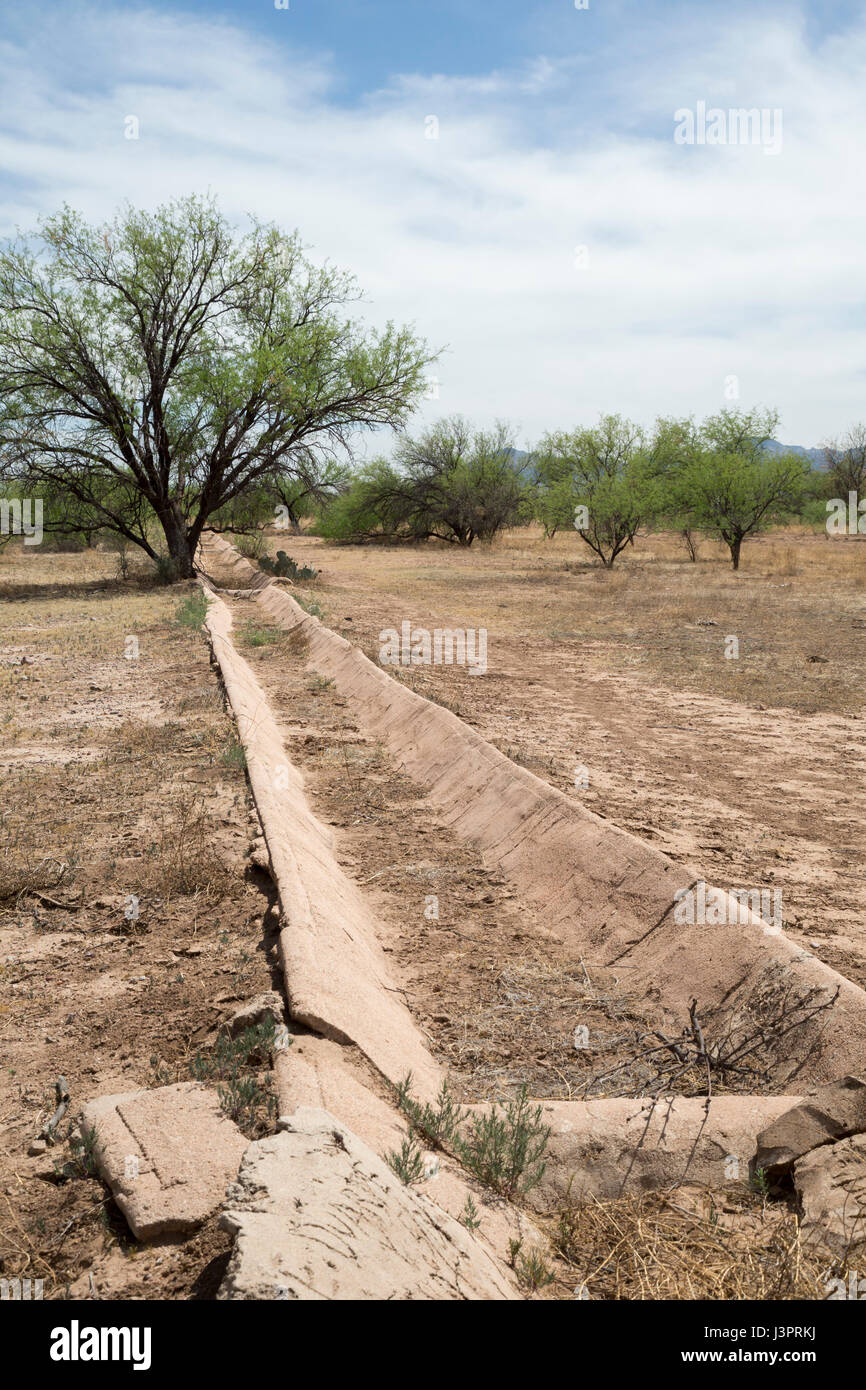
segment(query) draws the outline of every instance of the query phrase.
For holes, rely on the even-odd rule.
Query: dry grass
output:
[[[409,617],[426,624],[488,628],[492,663],[507,665],[509,644],[531,638],[542,646],[560,645],[580,655],[583,670],[630,673],[666,686],[805,711],[859,713],[866,670],[866,634],[857,636],[856,620],[866,614],[866,544],[800,527],[780,529],[746,542],[739,573],[733,573],[724,546],[702,540],[697,563],[690,562],[677,536],[666,533],[640,535],[608,572],[596,564],[576,534],[563,532],[545,542],[538,527],[509,531],[492,545],[464,550],[434,542],[418,547],[340,547],[305,536],[294,542],[299,558],[322,568],[321,588],[338,592],[329,605],[334,612],[351,597],[361,600],[361,627],[356,606],[354,630],[375,660],[379,629]],[[723,639],[728,633],[740,636],[740,660],[725,660]],[[428,695],[428,675],[422,671],[411,676]],[[828,658],[828,665],[812,665],[807,658],[815,654]],[[375,624],[362,623],[370,608],[379,609]],[[438,671],[436,697],[443,704],[443,677]],[[697,621],[708,617],[716,626],[700,628]]]
[[[149,864],[142,875],[141,890],[167,899],[176,896],[199,895],[203,905],[218,902],[228,889],[232,880],[231,873],[214,847],[213,822],[202,797],[181,791],[170,804],[155,815],[153,825],[154,838],[145,854]]]
[[[57,1171],[71,1164],[67,1121],[48,1157],[29,1158],[27,1147],[53,1109],[53,1084],[62,1071],[74,1100],[68,1121],[92,1096],[147,1086],[167,1070],[187,1080],[190,1058],[203,1050],[224,1009],[275,984],[275,947],[265,876],[246,872],[250,808],[243,766],[222,756],[234,732],[202,634],[175,621],[178,604],[192,586],[160,589],[142,580],[118,583],[112,554],[22,555],[7,547],[0,555],[0,770],[4,781],[0,821],[0,1049],[4,1058],[0,1121],[4,1136],[0,1162],[0,1251],[3,1274],[44,1277],[46,1298],[73,1286],[72,1297],[89,1297],[88,1272],[94,1275],[99,1297],[188,1297],[209,1261],[228,1247],[224,1234],[171,1245],[157,1270],[147,1249],[138,1249],[96,1177]],[[137,1258],[115,1260],[118,1244]],[[131,898],[138,898],[137,915],[127,915]]]
[[[785,1206],[766,1207],[758,1196],[745,1191],[733,1197],[687,1189],[680,1193],[652,1192],[578,1206],[571,1203],[545,1225],[554,1249],[573,1272],[575,1296],[604,1300],[822,1300],[828,1296],[827,1279],[847,1273],[847,1264],[836,1260],[828,1251],[804,1243],[796,1214]]]

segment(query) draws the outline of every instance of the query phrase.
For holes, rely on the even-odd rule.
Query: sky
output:
[[[704,415],[728,406],[778,408],[781,440],[813,447],[866,417],[866,178],[866,4],[615,0],[440,0],[309,0],[140,4],[10,3],[0,2],[0,237],[35,229],[39,217],[67,202],[97,223],[110,218],[124,199],[148,208],[186,192],[212,192],[239,227],[249,214],[299,231],[311,257],[354,272],[366,297],[360,311],[371,323],[410,322],[440,355],[417,424],[459,412],[481,426],[506,419],[524,448],[549,429],[574,428],[616,411],[649,426],[658,415]],[[757,143],[734,142],[731,108],[756,108],[765,122]],[[699,109],[723,113],[715,141]]]

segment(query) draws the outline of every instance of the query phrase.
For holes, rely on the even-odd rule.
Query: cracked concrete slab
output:
[[[328,1111],[302,1107],[282,1123],[281,1132],[250,1145],[220,1222],[235,1238],[235,1247],[218,1295],[219,1299],[400,1301],[405,1300],[519,1300],[520,1294],[510,1274],[479,1240],[422,1193],[403,1184],[386,1163]]]
[[[249,1141],[223,1112],[215,1092],[195,1082],[96,1098],[82,1108],[82,1128],[93,1136],[95,1161],[134,1235],[144,1242],[165,1234],[193,1231],[223,1204],[227,1185],[234,1180]]]

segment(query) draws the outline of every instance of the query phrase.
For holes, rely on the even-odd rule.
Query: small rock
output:
[[[245,1030],[258,1025],[270,1018],[278,1028],[285,1022],[285,1011],[282,999],[276,991],[268,991],[243,1004],[228,1018],[226,1026],[232,1038]]]
[[[795,1161],[813,1150],[839,1139],[866,1131],[866,1082],[855,1076],[846,1076],[837,1081],[819,1088],[790,1110],[784,1113],[758,1135],[754,1168],[763,1170],[773,1180],[789,1171]]]
[[[44,1154],[47,1150],[48,1146],[46,1141],[42,1139],[34,1139],[30,1144],[28,1148],[28,1155],[35,1157]]]

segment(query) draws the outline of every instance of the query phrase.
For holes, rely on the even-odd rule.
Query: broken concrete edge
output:
[[[222,1299],[347,1300],[360,1301],[519,1300],[523,1297],[514,1273],[491,1253],[484,1242],[422,1192],[404,1184],[380,1157],[330,1111],[302,1106],[282,1121],[279,1133],[249,1145],[219,1223],[234,1237],[234,1247],[218,1297]]]
[[[276,1084],[280,1103],[280,1127],[300,1109],[324,1110],[338,1116],[345,1125],[387,1163],[389,1155],[398,1154],[409,1133],[408,1117],[389,1099],[383,1099],[356,1059],[350,1056],[347,1049],[323,1037],[309,1034],[296,1038],[291,1052],[275,1059]],[[544,1260],[550,1256],[549,1243],[536,1224],[529,1210],[508,1201],[480,1183],[452,1156],[439,1149],[429,1151],[421,1141],[427,1175],[421,1189],[438,1206],[458,1221],[466,1215],[468,1198],[476,1205],[482,1224],[476,1235],[503,1265],[508,1265],[515,1242],[526,1256],[536,1251]]]
[[[850,1261],[854,1249],[866,1246],[866,1133],[857,1133],[813,1149],[796,1160],[793,1166],[793,1182],[800,1204],[801,1230],[807,1240],[813,1239]]]
[[[775,1181],[789,1173],[796,1161],[805,1155],[841,1139],[866,1132],[866,1081],[857,1076],[846,1075],[834,1082],[811,1091],[790,1109],[784,1112],[758,1134],[755,1167],[764,1172],[769,1180]]]
[[[817,989],[832,1009],[802,1024],[801,1047],[778,1067],[777,1085],[832,1080],[843,1068],[866,1068],[866,991],[814,957],[727,892],[719,890],[725,923],[681,926],[674,920],[679,894],[703,881],[693,868],[677,865],[656,848],[596,815],[526,769],[516,765],[457,716],[396,681],[358,649],[304,610],[291,595],[271,586],[255,595],[257,603],[290,630],[300,628],[310,641],[309,665],[332,678],[341,694],[353,699],[370,732],[383,737],[409,774],[425,788],[457,833],[471,833],[489,862],[497,864],[524,892],[551,907],[550,882],[559,883],[553,926],[586,952],[597,951],[601,964],[621,963],[632,971],[628,981],[651,990],[660,978],[667,982],[662,1006],[681,1027],[691,996],[706,1008],[716,999],[737,1000],[766,985],[774,970],[789,972],[804,994]],[[206,541],[224,563],[243,573],[253,569],[222,536],[213,535]]]
[[[469,1232],[476,1256],[492,1263],[499,1279],[512,1282],[520,1267],[514,1250],[556,1258],[525,1206],[547,1217],[572,1204],[616,1200],[629,1193],[697,1188],[712,1192],[740,1187],[752,1177],[758,1136],[767,1125],[790,1123],[809,1108],[803,1097],[726,1097],[708,1101],[678,1097],[667,1101],[611,1099],[588,1102],[548,1102],[541,1108],[551,1131],[544,1180],[517,1205],[494,1196],[445,1154],[435,1153],[423,1184],[411,1187],[412,1209],[440,1232],[451,1221],[466,1229],[467,1197],[478,1199],[474,1214],[484,1228]],[[81,1129],[94,1136],[93,1157],[135,1236],[142,1241],[192,1232],[226,1203],[222,1226],[236,1235],[248,1229],[235,1215],[234,1183],[258,1154],[283,1152],[269,1142],[283,1133],[329,1132],[343,1154],[365,1145],[365,1168],[385,1178],[386,1193],[404,1187],[389,1165],[389,1134],[402,1135],[397,1115],[347,1072],[341,1050],[322,1039],[313,1039],[314,1091],[335,1090],[341,1117],[320,1105],[298,1104],[298,1088],[310,1090],[311,1076],[294,1070],[289,1083],[291,1114],[280,1116],[277,1135],[250,1143],[221,1111],[215,1093],[195,1082],[102,1097],[84,1106]],[[833,1250],[866,1240],[866,1204],[860,1194],[866,1159],[866,1134],[858,1132],[806,1152],[793,1165],[806,1235]],[[359,1195],[344,1174],[339,1215],[345,1234],[346,1209]],[[279,1269],[297,1295],[298,1270],[283,1265]],[[227,1296],[274,1297],[259,1280],[258,1289]],[[247,1244],[235,1260],[257,1263],[258,1255]],[[308,1175],[277,1175],[279,1183],[309,1181]],[[458,1290],[450,1295],[417,1290],[417,1296],[467,1296]],[[261,1211],[260,1204],[245,1202],[245,1211]],[[262,1195],[254,1180],[247,1194]]]
[[[188,1082],[100,1097],[85,1103],[81,1113],[81,1130],[97,1170],[107,1185],[135,1237],[145,1242],[167,1234],[191,1233],[223,1205],[227,1184],[234,1178],[249,1141],[222,1110],[216,1093],[198,1082]]]
[[[348,879],[332,855],[329,833],[313,814],[304,795],[302,774],[291,764],[270,707],[250,668],[230,641],[231,615],[224,602],[204,583],[208,604],[206,626],[246,756],[247,770],[281,907],[280,952],[290,1018],[336,1042],[356,1044],[393,1086],[411,1070],[422,1098],[433,1097],[441,1082],[441,1076],[407,1007],[398,999],[379,940],[375,920],[356,886]]]

